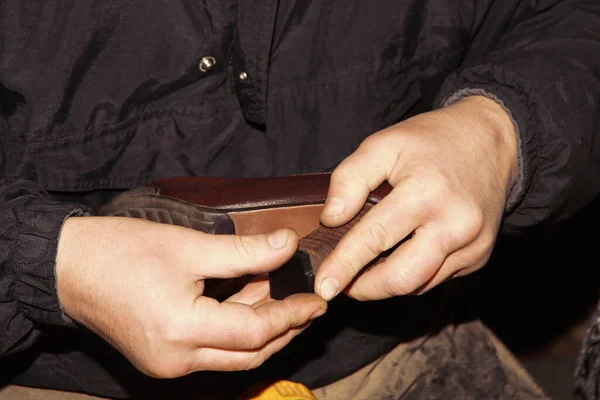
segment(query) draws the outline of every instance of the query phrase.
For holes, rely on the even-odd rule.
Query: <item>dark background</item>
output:
[[[500,236],[489,264],[478,272],[467,278],[469,289],[475,293],[476,306],[480,317],[518,356],[542,388],[554,399],[572,399],[574,370],[582,341],[590,323],[599,297],[600,283],[600,264],[597,253],[599,248],[600,198],[592,204],[571,219],[551,226],[540,226],[521,236]]]

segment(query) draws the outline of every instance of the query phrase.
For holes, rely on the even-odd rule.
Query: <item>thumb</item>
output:
[[[298,235],[291,229],[283,228],[266,234],[248,235],[212,235],[198,232],[200,237],[187,246],[183,252],[184,262],[200,266],[200,273],[205,278],[233,278],[248,275],[257,275],[275,270],[291,258],[298,247]]]

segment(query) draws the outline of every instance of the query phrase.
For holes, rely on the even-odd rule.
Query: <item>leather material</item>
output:
[[[385,183],[371,193],[364,208],[350,223],[338,228],[328,228],[319,224],[319,215],[327,195],[331,173],[320,173],[285,177],[238,179],[199,177],[178,177],[166,179],[149,186],[130,191],[118,196],[100,210],[99,215],[141,218],[157,222],[182,226],[213,234],[249,234],[264,233],[283,227],[294,229],[300,235],[299,250],[292,260],[270,275],[272,298],[280,299],[294,293],[314,291],[314,276],[322,261],[335,247],[343,235],[362,218],[365,213],[391,191],[391,186]],[[222,280],[208,280],[205,295],[223,300],[241,289],[252,277],[243,277],[238,279]]]
[[[318,173],[276,177],[230,179],[224,178],[200,177],[175,177],[154,182],[151,187],[158,188],[160,195],[176,198],[205,207],[216,208],[223,210],[248,210],[287,206],[318,204],[325,202],[329,186],[331,173]],[[391,186],[385,182],[379,188],[372,192],[367,201],[375,204],[391,191]]]
[[[372,205],[368,202],[357,216],[345,225],[334,228],[328,228],[321,225],[300,240],[298,250],[292,259],[284,266],[270,273],[270,292],[273,299],[279,300],[296,293],[314,293],[315,276],[318,269],[327,256],[331,253],[345,234],[368,212]],[[373,260],[369,265],[372,266],[386,259],[388,251]]]

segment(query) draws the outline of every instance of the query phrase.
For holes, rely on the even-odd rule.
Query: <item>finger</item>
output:
[[[240,292],[239,292],[229,297],[225,302],[234,302],[254,306],[258,302],[266,298],[270,298],[269,278],[267,274],[262,274],[252,279]]]
[[[386,140],[384,135],[376,134],[363,142],[355,152],[344,160],[332,173],[326,203],[321,215],[321,221],[325,226],[334,227],[342,225],[352,219],[363,207],[370,192],[374,190],[388,178],[398,157],[396,147],[384,145]]]
[[[413,293],[419,295],[425,293],[439,285],[445,282],[458,277],[465,276],[478,270],[484,266],[488,261],[491,253],[486,248],[480,249],[476,247],[483,247],[471,245],[456,252],[447,257],[436,274],[431,279]]]
[[[256,308],[262,306],[262,305],[267,303],[277,301],[268,296],[259,300],[252,304],[252,307]]]
[[[208,370],[233,371],[250,370],[258,367],[274,354],[286,346],[291,340],[297,336],[308,327],[309,323],[299,327],[293,328],[269,342],[260,349],[251,351],[237,350],[227,350],[216,348],[205,348],[199,349],[193,367],[193,371],[189,372]]]
[[[457,277],[467,275],[469,270],[474,270],[474,267],[466,265],[462,265],[459,267],[455,266],[453,262],[446,262],[450,260],[446,260],[442,265],[435,275],[427,282],[421,287],[416,290],[411,294],[416,295],[422,295],[428,292],[434,288],[440,285]]]
[[[260,348],[273,339],[291,329],[302,325],[324,314],[328,304],[316,295],[303,293],[294,295],[280,301],[270,301],[255,308],[245,304],[225,302],[219,303],[203,296],[196,301],[198,318],[188,330],[191,341],[200,347],[214,347],[224,349],[237,349],[252,350]]]
[[[188,241],[178,252],[181,262],[198,266],[198,270],[202,278],[231,278],[249,275],[257,275],[269,272],[279,267],[292,257],[298,245],[298,237],[295,231],[288,229],[279,229],[268,234],[250,235],[214,235],[198,233],[196,240]]]
[[[456,249],[446,247],[438,230],[421,228],[417,230],[412,238],[401,245],[386,259],[361,275],[353,282],[347,290],[348,295],[359,300],[378,300],[403,295],[411,294],[428,282],[438,271],[450,253]]]
[[[336,247],[323,262],[317,271],[316,282],[316,292],[326,300],[330,300],[348,285],[365,266],[382,253],[390,249],[405,238],[424,222],[424,215],[419,210],[419,204],[413,197],[405,195],[399,184],[398,189],[393,191],[389,195],[371,209],[340,241]]]

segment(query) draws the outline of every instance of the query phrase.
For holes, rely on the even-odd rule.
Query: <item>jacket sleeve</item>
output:
[[[68,326],[73,324],[63,313],[59,304],[55,286],[55,260],[59,234],[64,221],[68,216],[84,215],[88,212],[83,206],[52,201],[49,195],[34,183],[22,180],[0,180],[0,357],[22,350],[32,345],[44,330],[44,326],[57,325]]]
[[[509,198],[503,228],[504,233],[518,232],[534,225],[559,221],[572,215],[591,202],[600,191],[600,180],[596,177],[600,170],[600,2],[596,0],[525,0],[516,2],[489,2],[491,6],[480,20],[472,41],[472,47],[461,67],[448,76],[438,94],[435,106],[442,107],[469,95],[482,95],[495,99],[509,113],[517,130],[519,147],[519,178]],[[503,4],[503,13],[497,12]]]

